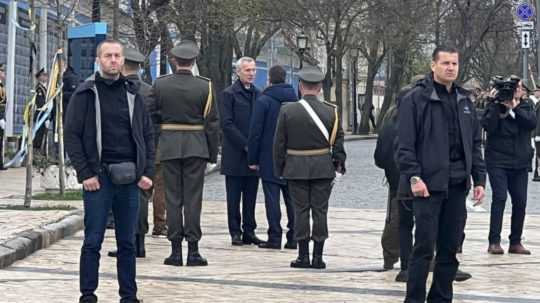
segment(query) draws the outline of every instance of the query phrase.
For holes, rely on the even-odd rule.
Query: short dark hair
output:
[[[109,38],[107,38],[99,43],[97,46],[96,51],[96,55],[98,58],[101,54],[102,48],[104,44],[116,44],[121,46],[122,48],[122,53],[124,47],[123,43],[117,40]]]
[[[459,52],[457,48],[449,46],[441,45],[443,46],[437,46],[433,52],[432,55],[432,59],[433,61],[437,61],[438,59],[439,53],[444,52],[454,54],[456,53],[459,54]]]
[[[196,59],[195,58],[191,59],[185,59],[174,56],[171,56],[174,58],[174,62],[176,62],[176,65],[180,67],[188,67],[192,66],[195,62]]]
[[[280,65],[275,65],[270,68],[268,72],[269,81],[272,85],[273,84],[285,83],[286,79],[286,72],[284,68]]]

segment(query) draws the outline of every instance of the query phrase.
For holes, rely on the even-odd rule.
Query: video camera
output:
[[[497,93],[494,98],[493,101],[498,103],[510,100],[512,100],[518,85],[521,79],[515,76],[511,76],[506,79],[500,76],[496,76],[491,81],[492,87],[496,89]]]

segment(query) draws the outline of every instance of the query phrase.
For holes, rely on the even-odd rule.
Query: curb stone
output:
[[[28,230],[18,233],[8,240],[0,244],[0,269],[7,267],[17,261],[25,258],[38,250],[48,247],[54,243],[66,237],[73,235],[84,227],[84,217],[83,210],[75,210],[70,212],[56,222],[51,222],[32,230]],[[219,171],[220,165],[218,164],[208,168],[204,175],[208,175]]]
[[[76,210],[69,213],[58,221],[53,223],[49,223],[37,229],[24,231],[15,235],[14,237],[0,244],[0,269],[8,266],[19,260],[23,259],[30,255],[36,251],[47,247],[67,236],[72,235],[83,227],[83,214],[82,210]]]

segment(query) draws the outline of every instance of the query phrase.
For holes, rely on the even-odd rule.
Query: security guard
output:
[[[0,63],[0,170],[5,170],[4,164],[4,160],[3,156],[4,154],[3,150],[4,142],[4,131],[6,126],[5,115],[6,106],[7,100],[5,92],[4,84],[5,78],[5,65]]]
[[[154,84],[151,95],[154,108],[152,111],[155,122],[160,124],[159,147],[159,156],[161,163],[165,187],[165,195],[167,211],[168,238],[172,246],[172,254],[163,261],[165,265],[182,266],[182,240],[187,238],[188,244],[187,266],[207,266],[207,261],[198,253],[198,244],[202,234],[200,224],[204,175],[207,162],[213,163],[217,162],[218,144],[218,119],[212,86],[209,79],[193,75],[191,70],[200,50],[194,41],[184,40],[177,45],[170,51],[175,72],[157,79]]]
[[[344,174],[346,154],[344,148],[344,134],[339,122],[336,107],[332,104],[320,100],[316,97],[320,94],[324,75],[317,67],[308,66],[299,71],[300,85],[300,91],[304,97],[300,101],[283,105],[280,111],[273,148],[275,170],[276,175],[287,180],[295,211],[295,237],[299,245],[299,254],[297,259],[291,263],[291,267],[324,269],[326,265],[322,258],[324,243],[328,236],[327,218],[328,202],[336,172]],[[313,260],[310,264],[309,251],[309,239],[314,240]],[[312,233],[310,231],[310,211],[313,219]]]
[[[144,63],[145,59],[144,55],[134,48],[126,47],[124,50],[124,56],[125,60],[122,69],[122,74],[128,81],[132,81],[138,88],[138,92],[142,95],[147,110],[150,110],[149,97],[151,92],[152,86],[143,81],[140,77],[138,73],[140,69],[140,65]],[[145,235],[148,231],[148,203],[152,195],[152,190],[141,190],[139,192],[139,218],[136,233],[135,243],[136,255],[139,258],[145,258]],[[108,252],[109,257],[117,257],[117,250]]]

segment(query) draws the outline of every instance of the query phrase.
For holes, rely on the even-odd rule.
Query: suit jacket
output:
[[[344,133],[339,122],[338,127],[336,140],[332,148],[332,152],[324,155],[308,156],[287,155],[287,149],[304,150],[328,148],[330,144],[322,134],[314,121],[299,102],[283,104],[279,115],[273,147],[274,165],[275,174],[286,179],[308,180],[313,179],[333,179],[335,176],[336,165],[344,166],[346,155],[344,148]],[[331,134],[335,119],[335,106],[318,100],[316,96],[312,96],[308,95],[303,97],[319,117],[330,134]]]
[[[204,158],[213,163],[217,162],[219,131],[218,125],[219,121],[214,99],[211,109],[207,117],[203,116],[209,93],[209,79],[193,76],[190,71],[177,71],[179,72],[158,78],[153,85],[148,102],[154,123],[158,125],[165,124],[177,124],[204,125],[204,130],[198,131],[157,130],[159,137],[159,157],[161,161],[194,157]]]
[[[249,169],[247,160],[248,138],[252,113],[255,100],[259,97],[260,91],[253,84],[248,91],[239,80],[237,80],[234,84],[228,87],[222,92],[219,103],[220,109],[221,124],[223,135],[221,173],[225,175],[234,176],[256,176],[257,172]]]

